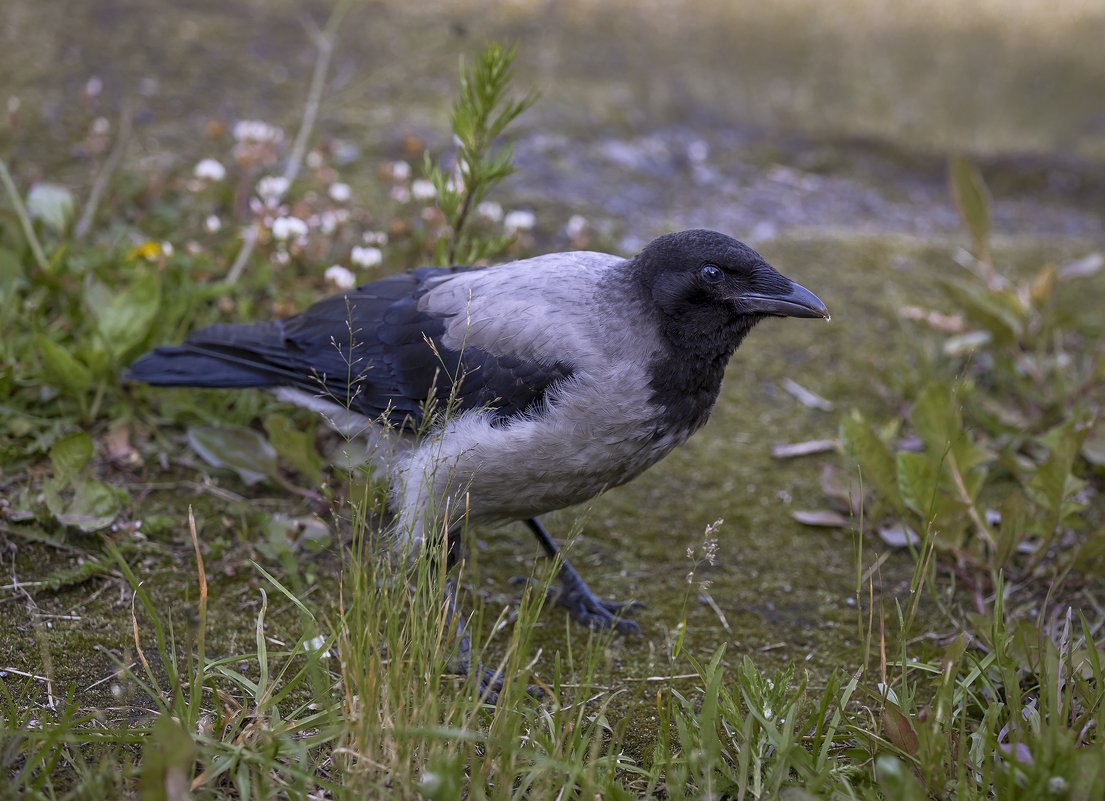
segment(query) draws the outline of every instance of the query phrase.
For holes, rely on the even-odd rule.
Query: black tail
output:
[[[279,379],[263,370],[259,370],[229,361],[221,354],[206,353],[186,345],[175,347],[162,347],[145,354],[132,364],[125,375],[125,380],[145,382],[152,385],[169,386],[221,388],[237,388],[275,386],[280,383]]]
[[[238,388],[276,386],[287,381],[286,370],[265,360],[266,355],[280,354],[284,349],[281,323],[260,323],[240,325],[216,325],[193,332],[182,345],[161,347],[142,356],[131,365],[125,376],[128,380],[163,386],[222,388]]]

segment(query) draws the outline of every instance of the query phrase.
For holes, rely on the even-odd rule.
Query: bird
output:
[[[660,235],[631,258],[591,251],[552,253],[493,266],[421,267],[333,295],[282,321],[214,325],[191,332],[181,345],[159,347],[138,358],[129,368],[128,379],[162,387],[266,388],[280,400],[319,412],[336,431],[368,442],[373,468],[388,484],[395,547],[412,549],[456,535],[463,523],[526,522],[549,558],[562,555],[538,516],[587,501],[636,477],[684,442],[705,424],[718,398],[727,364],[752,327],[767,317],[825,318],[831,315],[814,293],[783,276],[750,246],[717,231],[694,229]],[[636,605],[597,597],[568,561],[561,559],[557,600],[578,623],[628,634],[640,631],[629,614]]]

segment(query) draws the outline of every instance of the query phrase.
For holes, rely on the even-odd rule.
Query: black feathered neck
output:
[[[763,315],[739,313],[732,303],[723,301],[700,280],[699,271],[705,263],[720,265],[731,275],[752,283],[763,279],[785,281],[754,250],[728,236],[708,230],[692,230],[662,236],[651,243],[636,257],[627,263],[638,296],[657,326],[661,346],[649,363],[651,400],[664,408],[665,428],[694,431],[705,423],[718,396],[726,366],[738,346]]]
[[[748,315],[731,315],[727,320],[718,320],[712,325],[705,320],[694,320],[704,325],[688,324],[688,320],[674,319],[665,315],[660,318],[660,351],[655,354],[649,366],[652,401],[663,406],[668,428],[685,427],[691,431],[697,430],[705,423],[719,394],[726,367],[733,354],[744,338],[761,317]]]

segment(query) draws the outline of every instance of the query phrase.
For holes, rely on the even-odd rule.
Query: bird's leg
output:
[[[593,629],[615,628],[620,634],[640,634],[640,629],[637,623],[621,616],[643,605],[637,601],[621,602],[600,599],[591,590],[567,560],[562,557],[558,578],[561,588],[555,599],[557,604],[566,608],[573,619]],[[538,540],[548,558],[555,559],[560,553],[559,548],[536,516],[525,521]]]
[[[451,578],[445,580],[445,599],[446,625],[450,630],[455,644],[455,649],[448,665],[450,671],[457,675],[468,676],[471,671],[471,645],[463,617],[458,613],[455,582]],[[484,668],[480,663],[475,668],[478,676],[480,693],[488,704],[496,704],[503,687],[503,675],[497,671]]]

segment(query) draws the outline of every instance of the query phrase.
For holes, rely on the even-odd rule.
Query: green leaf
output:
[[[910,422],[930,453],[939,456],[946,450],[950,442],[954,441],[960,434],[961,422],[955,397],[951,387],[942,383],[934,382],[925,386],[919,394],[910,414]]]
[[[99,530],[111,524],[121,511],[121,492],[104,483],[82,475],[93,454],[93,442],[87,433],[77,432],[57,440],[51,448],[49,454],[55,476],[43,483],[43,494],[47,508],[59,523],[89,532]]]
[[[59,508],[50,508],[56,519],[64,525],[76,528],[86,532],[93,532],[109,526],[117,517],[121,510],[120,493],[112,487],[95,479],[79,478],[74,483],[75,493],[71,499]]]
[[[1068,514],[1082,507],[1068,500],[1086,484],[1073,474],[1073,465],[1087,433],[1086,429],[1071,423],[1066,423],[1054,429],[1041,438],[1051,449],[1049,456],[1031,477],[1026,488],[1032,500],[1047,510],[1052,530]]]
[[[315,445],[315,426],[311,426],[307,431],[299,431],[285,415],[271,414],[264,419],[263,424],[270,442],[279,456],[316,486],[322,482],[322,458]]]
[[[194,741],[178,720],[167,714],[162,714],[155,723],[143,747],[139,783],[139,797],[141,801],[168,801],[192,797],[188,790],[194,769],[195,749]]]
[[[1006,345],[1020,341],[1024,336],[1026,316],[1026,311],[1013,294],[1005,291],[994,291],[980,283],[945,277],[937,278],[937,284],[954,304],[958,306],[971,324],[990,333],[996,343]]]
[[[952,196],[961,219],[973,242],[976,256],[983,262],[990,262],[989,236],[990,232],[990,194],[978,169],[960,156],[953,156],[949,166],[949,177]]]
[[[55,475],[66,483],[72,482],[80,473],[90,460],[93,454],[93,441],[87,433],[81,432],[75,432],[60,439],[50,448],[49,455]]]
[[[843,419],[841,425],[841,439],[843,448],[861,468],[863,480],[873,486],[877,492],[896,509],[902,509],[902,501],[898,488],[896,476],[896,461],[890,450],[858,412],[854,412],[851,416]]]
[[[928,520],[933,508],[938,476],[937,466],[927,454],[900,451],[896,454],[898,487],[904,504],[924,520]]]
[[[47,381],[51,384],[72,394],[85,394],[92,387],[94,379],[90,370],[67,350],[63,348],[42,334],[34,336],[35,344],[41,358]]]
[[[262,435],[250,429],[239,427],[209,426],[193,426],[188,429],[187,436],[190,446],[212,467],[232,469],[247,485],[257,484],[267,478],[278,478],[276,451]]]
[[[40,220],[57,235],[64,235],[72,221],[75,213],[75,202],[72,193],[66,188],[56,184],[41,182],[32,186],[27,197],[27,208],[32,218]]]
[[[1028,515],[1026,500],[1020,491],[1014,491],[1007,496],[1002,504],[1000,516],[1000,526],[996,527],[994,534],[996,542],[995,564],[999,566],[1005,565],[1025,538]]]
[[[929,797],[911,771],[898,758],[885,754],[878,757],[876,761],[875,770],[879,785],[886,797],[895,801],[925,801]]]
[[[6,248],[0,247],[0,307],[11,298],[15,297],[17,293],[23,289],[26,284],[23,267],[19,256],[14,252]]]
[[[90,307],[96,317],[98,330],[108,349],[117,361],[121,361],[144,341],[155,321],[160,307],[160,282],[156,273],[149,271],[124,291],[115,295],[104,306],[97,303]]]

